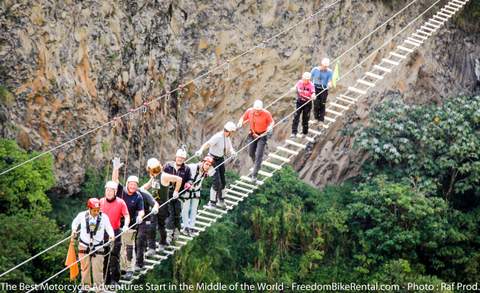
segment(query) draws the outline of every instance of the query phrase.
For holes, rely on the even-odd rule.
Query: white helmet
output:
[[[253,109],[258,110],[264,109],[263,108],[263,102],[260,100],[256,100],[253,105]]]
[[[177,150],[176,153],[176,157],[187,158],[187,152],[182,148],[181,148]]]
[[[139,180],[137,176],[133,175],[132,175],[128,177],[126,183],[128,184],[130,182],[136,182],[138,185],[139,181]]]
[[[118,185],[116,182],[112,181],[108,181],[105,185],[105,188],[117,189]]]
[[[231,132],[236,130],[236,124],[235,126],[234,122],[231,121],[227,122],[224,126],[224,130]]]
[[[330,64],[330,59],[328,58],[323,58],[321,62],[321,65],[324,66],[328,67]]]
[[[160,174],[162,169],[162,167],[158,159],[154,158],[150,158],[147,162],[147,167],[146,169],[150,176],[156,176]]]
[[[154,158],[150,158],[149,160],[148,158],[147,164],[147,168],[154,168],[160,166],[160,161],[159,163],[158,159]]]
[[[302,79],[306,79],[310,80],[311,78],[311,73],[309,72],[304,72],[302,76]]]

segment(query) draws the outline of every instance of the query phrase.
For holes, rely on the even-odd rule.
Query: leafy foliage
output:
[[[51,156],[43,156],[36,160],[26,164],[8,173],[8,176],[0,176],[0,213],[13,213],[25,209],[33,211],[44,212],[50,210],[50,205],[49,200],[45,192],[53,186],[55,182],[52,169],[52,160]],[[3,139],[0,139],[0,169],[5,170],[13,166],[21,163],[39,154],[34,151],[30,154],[19,148],[15,142]]]
[[[431,106],[410,106],[398,101],[391,102],[379,107],[371,118],[371,125],[362,132],[357,145],[370,152],[373,157],[373,162],[372,170],[380,169],[385,171],[393,169],[395,178],[408,178],[415,188],[429,195],[436,195],[441,196],[446,200],[452,200],[454,193],[462,199],[456,202],[458,208],[468,208],[473,201],[477,205],[480,196],[476,187],[480,181],[480,96],[469,98],[461,97],[448,100],[441,107]],[[462,200],[466,197],[470,198],[467,206],[462,206]]]

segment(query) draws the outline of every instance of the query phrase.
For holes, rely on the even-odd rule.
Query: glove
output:
[[[230,152],[230,154],[232,157],[236,157],[237,156],[237,152],[236,151],[232,149]]]
[[[136,220],[136,224],[139,225],[143,222],[143,220],[141,216],[139,216],[141,215],[137,216]]]
[[[242,120],[238,122],[237,125],[237,129],[238,129],[242,128],[243,124],[243,120]]]
[[[200,157],[202,155],[203,151],[201,149],[195,152],[195,156]]]
[[[192,186],[193,185],[189,183],[185,183],[184,188],[186,190],[190,190]]]
[[[125,164],[121,163],[120,158],[116,157],[112,160],[113,165],[113,169],[119,169]]]
[[[178,199],[179,197],[179,192],[178,191],[174,191],[172,197],[174,199]]]
[[[128,231],[129,229],[127,225],[124,225],[121,229],[121,231],[122,233]]]
[[[156,215],[157,213],[158,215],[159,209],[159,208],[156,204],[152,209],[152,214]]]

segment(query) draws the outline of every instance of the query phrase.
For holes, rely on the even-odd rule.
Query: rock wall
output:
[[[131,119],[121,119],[53,152],[58,192],[69,194],[77,192],[87,168],[98,168],[107,165],[115,154],[127,159],[127,173],[142,174],[147,157],[156,156],[163,161],[173,159],[175,149],[184,143],[191,154],[228,120],[236,120],[258,97],[268,104],[287,91],[302,74],[326,55],[333,58],[351,46],[405,5],[408,1],[395,1],[386,5],[381,1],[343,1],[319,14],[313,19],[249,52],[237,59],[232,58],[334,2],[290,0],[268,1],[191,1],[127,1],[46,1],[5,0],[0,3],[0,81],[1,90],[0,119],[2,137],[13,138],[25,149],[41,151],[49,149],[109,121],[146,101],[156,100],[145,114],[141,111],[131,115]],[[351,114],[345,119],[348,124],[364,123],[372,106],[385,98],[397,96],[413,102],[439,101],[460,91],[473,92],[475,58],[480,59],[478,32],[468,34],[450,23],[393,77],[388,79]],[[344,126],[340,123],[295,166],[306,180],[317,185],[337,182],[356,174],[361,162],[368,157],[351,150],[353,138],[340,136],[338,132]],[[341,69],[345,72],[407,23],[428,3],[420,3],[412,6],[407,12],[342,58]],[[294,97],[290,94],[269,108],[277,120],[292,111]],[[270,148],[290,134],[291,118],[280,125],[270,143]],[[233,165],[244,172],[251,164],[244,152]],[[241,130],[234,139],[238,148],[245,143],[246,130]],[[180,84],[187,84],[181,91],[165,95]],[[341,82],[338,91],[356,76],[352,75]],[[369,61],[367,65],[382,55],[383,51]]]

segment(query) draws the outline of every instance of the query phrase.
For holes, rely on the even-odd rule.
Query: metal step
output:
[[[210,226],[204,226],[206,227],[210,227],[215,221],[214,219],[205,217],[201,215],[197,215],[197,219],[199,220],[203,220],[208,222],[208,221],[212,222],[210,224]],[[197,228],[201,231],[205,231],[205,228],[200,227],[196,227]],[[197,221],[196,220],[195,225],[201,225],[202,222]]]
[[[347,99],[353,102],[355,102],[358,100],[355,98],[353,98],[349,96],[345,95],[340,95],[341,98]]]
[[[463,7],[463,6],[454,2],[450,2],[446,7],[448,7],[452,6],[451,8],[455,9],[459,9]]]
[[[252,179],[250,177],[246,176],[241,176],[241,179],[249,182],[253,183]],[[262,181],[257,179],[256,182],[257,180],[258,185],[262,185],[265,183]]]
[[[451,16],[451,14],[448,14],[441,11],[438,11],[437,14],[438,15],[444,16],[445,18],[449,19]]]
[[[282,166],[275,164],[272,163],[267,161],[263,161],[262,164],[263,165],[264,165],[268,167],[273,169],[278,170],[282,169]]]
[[[421,29],[427,31],[431,32],[429,33],[433,33],[437,30],[435,28],[431,28],[427,26],[422,26]]]
[[[411,35],[415,37],[423,40],[427,40],[429,38],[427,37],[422,35],[416,34],[418,33],[414,33]]]
[[[434,19],[438,20],[443,23],[447,21],[448,19],[444,17],[441,17],[437,15],[434,15],[432,19]]]
[[[313,137],[305,136],[305,138],[308,142],[312,142],[312,144],[315,140]]]
[[[405,55],[399,54],[395,52],[390,52],[389,54],[392,56],[402,59],[406,59],[408,57]]]
[[[341,97],[336,97],[337,100],[350,104],[355,104],[355,102]]]
[[[335,122],[336,120],[333,118],[327,117],[329,116],[324,116],[324,119],[327,121],[331,122]]]
[[[468,1],[453,0],[451,2],[460,4],[460,5],[464,6]]]
[[[391,60],[392,59],[382,58],[382,61],[389,64],[396,66],[400,64],[399,62]]]
[[[269,153],[268,156],[272,158],[283,162],[288,163],[290,162],[290,159],[276,154],[274,153]]]
[[[226,214],[227,213],[226,211],[222,209],[217,207],[214,207],[206,205],[205,204],[204,209],[208,209],[208,210],[217,212],[222,214]]]
[[[382,76],[371,72],[366,72],[365,75],[367,75],[367,76],[381,80],[385,77]]]
[[[262,171],[264,170],[260,170],[259,169],[258,174],[264,176],[269,177],[269,178],[273,176],[273,174],[268,172]]]
[[[380,70],[381,71],[388,72],[386,73],[391,73],[391,69],[378,65],[377,65],[372,66],[376,69]]]
[[[228,194],[224,194],[226,195],[223,197],[228,198],[230,198],[228,199],[239,201],[243,201],[244,197],[241,198],[239,197]]]
[[[196,220],[195,223],[195,225],[200,225],[206,227],[212,226],[210,225],[213,223],[207,223],[200,221]]]
[[[426,22],[425,25],[426,26],[430,26],[434,28],[436,30],[440,28],[441,26],[432,22],[435,21],[431,19],[431,20],[428,21],[430,22]]]
[[[357,88],[353,87],[348,87],[348,91],[350,91],[364,95],[368,92],[367,91],[361,90]]]
[[[298,151],[294,151],[287,148],[281,146],[277,146],[277,149],[284,152],[297,156],[296,155],[300,154],[299,153]]]
[[[365,85],[369,87],[374,87],[375,85],[374,83],[366,81],[362,79],[358,79],[357,82],[361,84]]]
[[[405,40],[404,41],[404,42],[409,44],[412,45],[417,46],[415,47],[420,47],[421,45],[422,44],[415,41],[409,40],[411,39],[407,39]]]
[[[239,185],[241,185],[247,187],[251,189],[257,189],[258,187],[254,185],[247,183],[241,180],[236,180],[235,183]]]
[[[420,29],[417,29],[416,32],[419,33],[423,34],[429,37],[429,36],[433,35],[431,33],[424,31]]]
[[[204,209],[202,209],[198,210],[198,213],[206,216],[214,217],[216,219],[221,217],[222,215],[223,214],[219,214],[211,212],[206,210],[204,206]]]
[[[286,142],[286,143],[290,145],[292,145],[299,148],[306,149],[306,145],[299,143],[296,142],[289,139],[288,139],[284,141]]]
[[[147,257],[144,258],[146,259],[151,258],[163,260],[167,259],[167,257],[163,255],[157,253],[157,254],[152,255]],[[163,253],[163,250],[162,251]]]
[[[254,191],[250,189],[249,189],[233,184],[230,185],[231,188],[236,188],[234,189],[240,190],[247,193],[251,193]]]
[[[231,206],[237,206],[238,204],[238,202],[230,201],[229,199],[225,198],[224,201],[225,199],[225,203]]]
[[[161,263],[161,261],[157,261],[146,258],[144,260],[145,263],[148,263],[156,265]]]
[[[433,18],[429,20],[429,22],[434,23],[438,25],[440,27],[442,26],[444,22],[436,20],[437,19]]]
[[[309,128],[309,132],[315,135],[321,135],[322,133],[322,132]]]
[[[403,46],[400,45],[396,47],[401,50],[409,53],[413,53],[414,51],[413,49],[407,48]]]
[[[231,194],[237,195],[243,197],[248,197],[248,194],[247,194],[233,190],[231,189],[227,188],[225,189],[226,193]]]
[[[342,116],[343,114],[339,112],[331,110],[332,109],[326,108],[326,113],[330,113],[337,116]]]
[[[458,8],[456,9],[446,6],[440,9],[442,10],[439,11],[442,11],[446,13],[451,13],[452,15],[456,13],[458,10]]]
[[[344,106],[333,102],[328,103],[334,107],[336,107],[344,110],[348,110],[349,107],[348,106]]]
[[[180,233],[179,238],[183,239],[187,241],[189,241],[193,240],[193,237],[186,235],[181,234]]]

